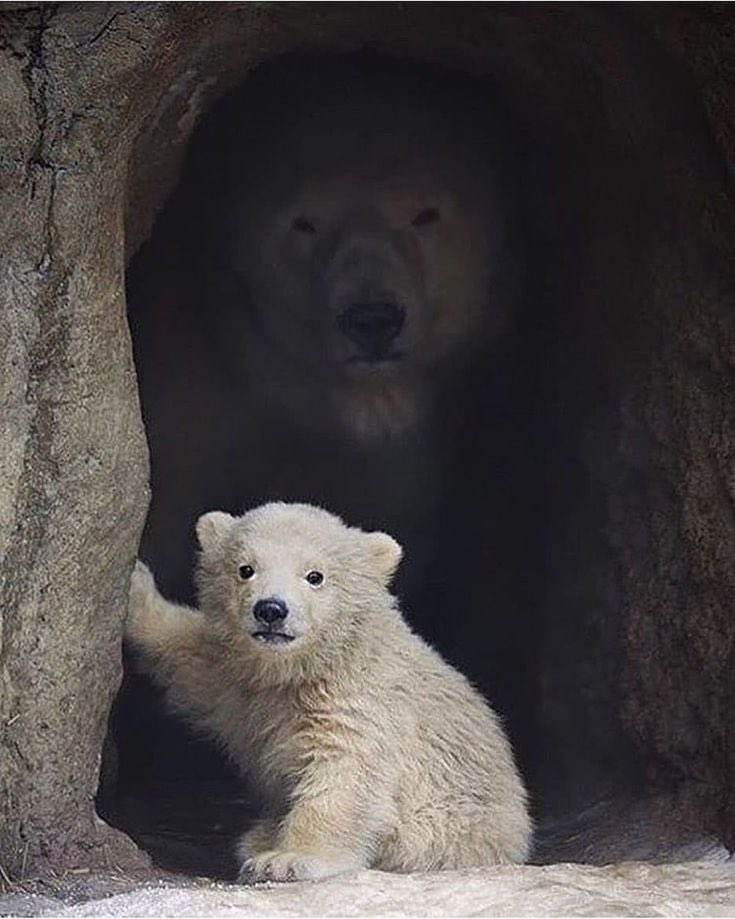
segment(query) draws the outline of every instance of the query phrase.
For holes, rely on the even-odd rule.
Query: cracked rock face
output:
[[[601,396],[593,411],[576,401],[580,379],[560,373],[560,395],[586,423],[580,467],[590,483],[597,547],[578,556],[574,532],[586,520],[587,504],[560,507],[566,528],[558,542],[548,603],[559,616],[550,641],[603,652],[612,621],[624,651],[619,703],[629,732],[658,774],[697,780],[709,790],[702,814],[731,844],[735,838],[733,702],[733,522],[733,309],[726,296],[731,216],[725,204],[722,152],[733,154],[730,110],[721,101],[721,72],[706,51],[728,52],[714,13],[650,16],[645,28],[664,44],[655,45],[640,25],[601,9],[462,8],[448,23],[442,7],[334,5],[333,9],[297,4],[5,4],[0,10],[0,691],[0,864],[13,877],[54,867],[136,863],[136,851],[94,820],[93,804],[107,714],[120,678],[120,638],[126,588],[148,504],[148,463],[125,313],[124,268],[176,181],[192,128],[216,99],[262,59],[296,47],[322,52],[360,47],[491,73],[535,142],[546,142],[560,192],[575,195],[562,216],[584,226],[561,268],[569,352],[590,354]],[[593,588],[577,587],[570,573],[576,565],[595,571]],[[550,720],[564,719],[563,706],[550,693]],[[674,55],[691,56],[695,83]],[[592,186],[608,189],[600,201],[584,195]],[[549,197],[548,221],[559,216]]]
[[[73,118],[87,105],[72,86],[62,86],[57,48],[67,33],[55,33],[55,10],[2,13],[3,44],[1,105],[5,131],[0,235],[2,239],[0,330],[0,428],[2,475],[0,482],[0,825],[0,861],[12,877],[41,864],[104,863],[106,847],[114,860],[118,840],[96,827],[91,809],[106,715],[120,677],[119,634],[127,581],[147,503],[147,452],[138,407],[121,280],[124,242],[120,209],[124,194],[124,160],[119,150],[103,159],[93,156],[85,117]]]

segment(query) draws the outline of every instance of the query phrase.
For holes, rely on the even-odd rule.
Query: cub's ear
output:
[[[403,554],[402,548],[395,539],[383,532],[372,532],[364,535],[365,544],[372,560],[383,578],[387,583],[391,580],[398,566]]]
[[[201,516],[198,520],[196,526],[196,531],[200,547],[204,551],[212,551],[220,548],[235,519],[232,515],[219,511],[212,511]]]

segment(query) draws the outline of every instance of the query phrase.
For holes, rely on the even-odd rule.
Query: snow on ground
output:
[[[370,870],[322,882],[248,887],[201,881],[158,881],[124,893],[92,898],[72,905],[50,897],[23,895],[0,897],[0,915],[77,917],[88,916],[132,917],[253,916],[265,917],[360,916],[426,917],[523,916],[735,916],[735,859],[722,849],[713,849],[705,859],[678,863],[627,862],[604,867],[576,864],[510,867],[418,875],[394,875]]]

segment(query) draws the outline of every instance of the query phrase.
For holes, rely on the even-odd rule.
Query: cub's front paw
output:
[[[146,564],[139,559],[136,559],[135,565],[131,576],[130,589],[131,600],[139,595],[146,596],[157,593],[154,578],[150,570]]]
[[[357,870],[360,866],[359,860],[350,853],[328,853],[300,851],[289,851],[271,850],[246,859],[240,871],[238,879],[240,883],[249,884],[268,881],[287,882],[310,880],[319,880],[350,871]]]
[[[125,635],[134,641],[141,638],[141,632],[145,631],[146,625],[151,613],[152,602],[157,595],[157,590],[153,576],[147,566],[137,559],[131,576],[127,619],[125,625]]]
[[[276,821],[267,819],[258,821],[252,825],[248,831],[241,838],[237,847],[237,855],[243,864],[260,854],[266,852],[274,851],[278,832],[278,825]]]

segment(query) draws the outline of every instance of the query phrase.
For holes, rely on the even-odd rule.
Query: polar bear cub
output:
[[[363,867],[402,872],[469,867],[525,861],[529,852],[531,829],[525,790],[499,720],[474,687],[409,628],[388,588],[403,551],[389,535],[349,527],[333,514],[305,504],[268,503],[237,518],[222,512],[207,512],[196,524],[201,549],[198,573],[200,610],[170,604],[158,593],[148,568],[138,562],[132,578],[127,633],[175,709],[219,740],[260,797],[261,817],[240,840],[241,881],[318,879]]]

